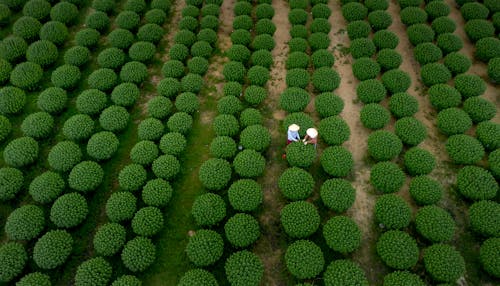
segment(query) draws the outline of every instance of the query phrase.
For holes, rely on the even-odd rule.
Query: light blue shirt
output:
[[[300,137],[298,131],[294,131],[288,130],[287,134],[288,136],[288,140],[291,141],[296,141],[300,140]]]

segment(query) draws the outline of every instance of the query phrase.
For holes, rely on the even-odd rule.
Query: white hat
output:
[[[311,137],[311,138],[315,138],[318,134],[318,131],[314,128],[310,128],[306,130],[307,135]]]
[[[292,131],[296,131],[295,132],[299,130],[301,128],[296,124],[291,124],[288,128],[288,130]]]

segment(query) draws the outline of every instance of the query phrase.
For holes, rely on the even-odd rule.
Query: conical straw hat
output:
[[[288,130],[293,131],[297,131],[301,128],[296,124],[293,124],[289,126],[288,129]]]
[[[310,138],[314,138],[318,135],[318,131],[314,128],[308,128],[306,132],[308,136],[312,137]]]

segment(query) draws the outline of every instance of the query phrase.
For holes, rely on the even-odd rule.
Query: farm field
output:
[[[500,285],[500,0],[51,0],[0,0],[0,285],[103,285],[256,286],[260,285],[391,286],[487,286]],[[310,127],[319,131],[318,145],[287,141],[287,130],[294,123],[302,140]]]

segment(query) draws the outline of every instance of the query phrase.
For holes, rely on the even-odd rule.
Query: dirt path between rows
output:
[[[270,72],[271,78],[268,84],[268,96],[263,105],[265,120],[264,124],[271,134],[271,145],[266,155],[266,172],[258,181],[263,186],[264,196],[263,204],[259,219],[262,234],[254,248],[254,252],[260,257],[264,264],[264,276],[260,285],[289,285],[293,282],[286,275],[287,271],[283,259],[286,246],[285,235],[281,227],[279,214],[285,203],[277,186],[277,179],[287,166],[286,161],[281,159],[284,146],[285,135],[281,128],[281,123],[286,113],[279,108],[279,98],[281,93],[286,87],[286,69],[285,65],[288,54],[288,47],[290,24],[288,20],[289,5],[283,0],[273,0],[272,5],[275,10],[275,15],[272,19],[277,28],[274,37],[276,45],[272,52],[274,64]]]

